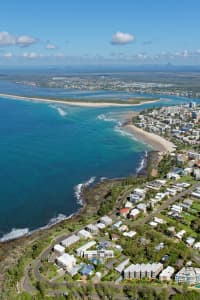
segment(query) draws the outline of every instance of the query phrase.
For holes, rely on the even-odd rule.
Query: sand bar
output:
[[[123,107],[138,106],[144,104],[148,104],[156,102],[160,100],[141,101],[140,103],[132,104],[124,103],[104,102],[96,102],[90,101],[90,102],[86,100],[85,102],[83,101],[77,101],[77,99],[74,99],[74,101],[70,101],[59,99],[50,99],[33,97],[21,96],[14,95],[10,94],[6,94],[0,93],[0,97],[17,100],[24,100],[42,102],[51,102],[65,104],[74,106],[91,107]]]
[[[159,151],[160,152],[172,152],[177,148],[175,148],[176,146],[171,142],[160,136],[156,135],[156,134],[145,131],[144,130],[139,128],[132,124],[129,124],[124,127],[130,130],[128,131],[133,133],[135,137],[144,142],[152,146],[154,149]]]

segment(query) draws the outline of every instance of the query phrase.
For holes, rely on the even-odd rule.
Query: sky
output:
[[[200,0],[194,0],[78,0],[2,0],[0,10],[0,65],[91,65],[101,64],[106,65],[119,64],[134,65],[157,64],[192,65],[200,65],[200,20],[199,16],[200,8]]]

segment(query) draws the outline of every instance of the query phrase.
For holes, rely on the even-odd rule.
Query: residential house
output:
[[[77,234],[80,238],[87,239],[93,238],[92,237],[92,236],[90,232],[84,229],[80,230]]]
[[[175,269],[173,267],[169,266],[166,268],[160,273],[159,278],[161,281],[170,281],[171,278],[174,273]]]
[[[125,207],[125,208],[120,209],[120,216],[126,218],[130,211],[130,208]]]
[[[163,265],[160,263],[154,263],[150,264],[133,264],[128,267],[124,270],[124,278],[127,279],[140,278],[140,279],[145,277],[155,279],[159,273],[163,270]]]
[[[60,256],[64,254],[65,252],[65,247],[61,246],[60,244],[56,244],[53,249],[54,249],[55,254],[58,256]]]
[[[59,256],[56,260],[56,261],[58,265],[59,266],[67,270],[67,271],[71,269],[75,266],[76,262],[76,258],[72,255],[67,254],[69,253],[64,253],[63,255]]]
[[[187,267],[183,267],[175,276],[175,281],[178,283],[186,283],[190,285],[200,284],[200,268]]]
[[[112,218],[109,218],[111,217],[104,215],[106,216],[101,217],[100,220],[101,223],[105,224],[105,226],[107,226],[111,225],[113,221],[112,222]]]
[[[140,213],[139,209],[135,208],[133,209],[132,209],[129,215],[130,218],[132,219],[136,219]]]
[[[69,237],[61,241],[61,245],[65,247],[68,247],[80,240],[80,237],[74,234]]]

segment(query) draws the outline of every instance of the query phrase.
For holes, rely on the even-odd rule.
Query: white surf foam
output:
[[[108,115],[105,114],[101,114],[97,116],[97,119],[102,120],[108,122],[117,122],[117,120],[108,116]]]
[[[4,235],[3,236],[0,240],[0,242],[5,242],[11,240],[16,239],[20,237],[28,235],[30,233],[28,228],[18,229],[13,228],[10,232]]]
[[[31,231],[27,228],[21,229],[17,229],[13,228],[10,232],[5,234],[0,238],[0,242],[4,242],[12,240],[23,237],[24,236],[28,236],[39,230],[42,230],[47,229],[58,223],[59,223],[62,221],[72,218],[76,213],[70,214],[72,215],[67,216],[63,214],[59,214],[56,216],[50,219],[50,220],[47,225],[43,226]]]
[[[123,129],[124,128],[119,125],[118,125],[114,127],[114,131],[118,133],[123,136],[127,136],[133,139],[134,140],[138,141],[134,136],[134,135]]]
[[[138,173],[142,171],[145,166],[146,158],[147,160],[148,153],[149,152],[145,151],[145,155],[144,156],[141,160],[137,169],[136,168],[136,173]]]
[[[72,214],[68,216],[67,216],[63,214],[59,214],[56,216],[51,218],[47,225],[44,226],[31,232],[32,233],[38,230],[48,229],[49,228],[58,223],[60,223],[60,222],[71,218],[76,213],[74,213]]]
[[[102,182],[108,179],[106,178],[108,177],[101,177],[100,180]]]
[[[77,199],[78,204],[83,205],[83,201],[82,196],[83,189],[84,187],[88,187],[90,185],[95,181],[96,177],[91,177],[88,181],[81,183],[80,183],[74,187],[75,193],[75,195]]]
[[[66,111],[62,108],[60,106],[54,105],[50,105],[48,106],[56,110],[59,114],[59,115],[63,117],[67,115],[67,111]]]

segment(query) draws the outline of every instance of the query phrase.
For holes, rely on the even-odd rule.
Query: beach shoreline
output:
[[[82,101],[76,101],[79,99],[74,99],[74,101],[65,100],[59,99],[43,98],[37,97],[19,96],[17,95],[0,93],[0,97],[8,99],[16,100],[31,101],[42,102],[53,103],[57,103],[74,106],[85,107],[93,107],[97,108],[110,107],[130,107],[139,106],[145,104],[151,104],[159,101],[159,99],[146,101],[142,101],[139,103],[125,103],[106,102]]]
[[[132,124],[132,117],[137,115],[138,113],[137,112],[129,111],[124,116],[124,122],[121,127],[122,129],[127,130],[136,137],[140,141],[145,143],[153,147],[155,151],[159,153],[164,152],[172,152],[174,149],[174,145],[170,142],[163,138],[157,135],[150,133],[139,128]],[[69,220],[75,219],[80,216],[83,215],[86,209],[87,205],[87,201],[84,195],[84,192],[86,188],[83,184],[83,186],[80,192],[81,194],[81,207],[76,211],[70,215],[60,220],[59,219],[54,223],[49,224],[45,225],[42,227],[31,230],[26,234],[18,237],[5,240],[0,239],[0,244],[2,244],[6,243],[10,241],[18,240],[26,237],[30,237],[35,235],[35,233],[48,230],[55,227],[56,228],[60,224]],[[105,181],[112,181],[117,179],[115,178],[111,178],[113,179],[108,179]],[[153,151],[152,150],[148,150],[147,155],[148,158],[149,153]],[[147,165],[145,165],[144,169],[148,169],[148,162]],[[142,173],[145,174],[147,170],[142,170]],[[140,175],[138,172],[136,175]],[[122,180],[125,178],[119,178]]]
[[[148,132],[142,129],[137,127],[131,123],[129,121],[129,123],[124,125],[123,127],[133,134],[133,135],[141,141],[142,141],[151,146],[156,150],[160,152],[166,152],[170,153],[174,151],[175,150],[175,146],[173,143],[162,137],[153,133]]]

